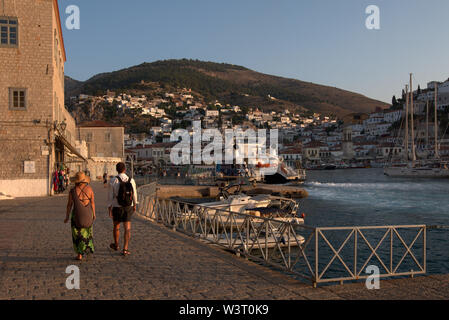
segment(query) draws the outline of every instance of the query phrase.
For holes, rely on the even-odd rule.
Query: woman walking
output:
[[[95,207],[94,194],[92,189],[89,185],[90,180],[83,172],[78,172],[74,179],[75,187],[70,190],[68,199],[66,217],[64,223],[68,222],[70,216],[72,235],[73,247],[77,255],[76,260],[82,260],[84,255],[90,253],[94,253],[93,236],[93,223],[96,218],[95,211]]]

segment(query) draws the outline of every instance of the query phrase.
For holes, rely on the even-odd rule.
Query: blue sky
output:
[[[414,73],[414,82],[424,88],[429,80],[444,80],[449,78],[449,18],[449,0],[243,0],[216,1],[212,0],[59,0],[67,57],[66,74],[78,80],[85,80],[98,73],[112,71],[142,63],[167,59],[188,58],[241,65],[260,72],[332,86],[360,93],[389,103],[393,94],[399,95],[409,76],[410,72]],[[368,30],[365,26],[365,8],[369,5],[377,5],[380,9],[380,30]],[[66,7],[74,4],[80,8],[81,30],[65,29]]]

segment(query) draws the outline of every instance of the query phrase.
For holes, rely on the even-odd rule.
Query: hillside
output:
[[[287,108],[291,111],[308,111],[341,116],[353,112],[371,112],[377,107],[385,108],[389,106],[383,102],[371,99],[359,94],[335,88],[297,80],[268,75],[256,72],[243,67],[234,65],[183,59],[184,60],[168,60],[142,64],[114,72],[99,74],[84,82],[80,82],[66,77],[66,98],[82,93],[93,95],[102,95],[108,90],[130,92],[135,91],[144,94],[152,90],[142,83],[159,83],[162,87],[166,86],[176,88],[190,88],[203,96],[206,101],[213,101],[218,100],[223,103],[251,107],[257,106],[264,110],[281,110]],[[275,98],[270,100],[269,96]]]

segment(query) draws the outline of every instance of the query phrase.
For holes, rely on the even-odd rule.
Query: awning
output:
[[[72,146],[65,138],[66,137],[60,136],[56,136],[56,139],[60,140],[69,151],[73,154],[79,158],[83,160],[83,162],[87,162],[87,159],[82,156],[75,147]]]

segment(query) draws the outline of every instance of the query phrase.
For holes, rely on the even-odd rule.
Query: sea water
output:
[[[417,179],[395,178],[385,176],[382,169],[345,169],[347,170],[313,171],[307,171],[307,180],[304,187],[309,192],[309,198],[300,201],[300,212],[306,213],[306,224],[312,226],[327,227],[350,226],[414,225],[418,224],[447,226],[448,229],[427,230],[427,273],[449,273],[449,183],[449,179]]]

